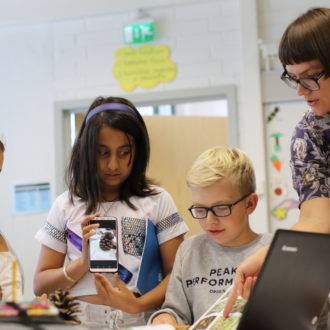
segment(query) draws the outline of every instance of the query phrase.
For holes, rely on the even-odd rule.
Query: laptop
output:
[[[245,307],[237,328],[239,330],[294,330],[315,329],[323,306],[328,297],[330,289],[330,235],[294,231],[290,230],[278,229],[275,234],[265,261],[260,272],[254,288]]]

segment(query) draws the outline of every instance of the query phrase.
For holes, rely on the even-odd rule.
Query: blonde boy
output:
[[[193,204],[189,209],[192,216],[199,222],[204,233],[189,238],[181,244],[177,253],[174,266],[167,290],[165,301],[161,310],[153,314],[149,319],[149,323],[154,324],[167,323],[175,325],[191,325],[198,319],[233,282],[237,268],[243,260],[261,247],[267,245],[271,240],[271,234],[256,234],[249,226],[249,215],[253,213],[257,205],[258,197],[256,193],[255,178],[253,166],[247,155],[241,149],[217,146],[207,150],[200,155],[194,163],[187,176],[187,183],[191,191]]]

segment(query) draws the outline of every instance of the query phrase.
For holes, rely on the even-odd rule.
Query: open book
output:
[[[234,286],[230,286],[223,295],[219,297],[216,301],[188,330],[205,330],[203,329],[212,330],[234,330],[237,326],[242,315],[246,300],[240,297],[238,297],[232,310],[229,317],[225,320],[222,315],[225,305],[233,287]]]
[[[222,315],[224,307],[231,292],[233,286],[230,286],[223,295],[221,295],[211,307],[191,326],[190,326],[188,330],[232,330],[236,329],[241,318],[246,301],[240,297],[237,298],[229,317],[225,320]],[[126,328],[122,328],[119,330],[175,330],[175,328],[168,324],[161,324],[159,325],[153,325],[136,327]],[[178,326],[177,329],[186,327],[184,326]]]

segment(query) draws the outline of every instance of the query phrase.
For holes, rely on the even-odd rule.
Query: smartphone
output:
[[[96,217],[88,223],[93,224],[98,223],[101,225],[93,231],[97,232],[89,238],[88,245],[88,252],[89,272],[118,272],[118,254],[117,243],[118,239],[117,232],[117,219],[113,217]]]

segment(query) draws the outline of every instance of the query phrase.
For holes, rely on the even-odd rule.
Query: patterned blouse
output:
[[[304,114],[302,119],[295,128],[291,142],[291,158],[290,165],[292,173],[293,185],[298,194],[300,204],[305,201],[313,198],[322,197],[330,197],[330,111],[321,117],[316,115],[310,110]]]

